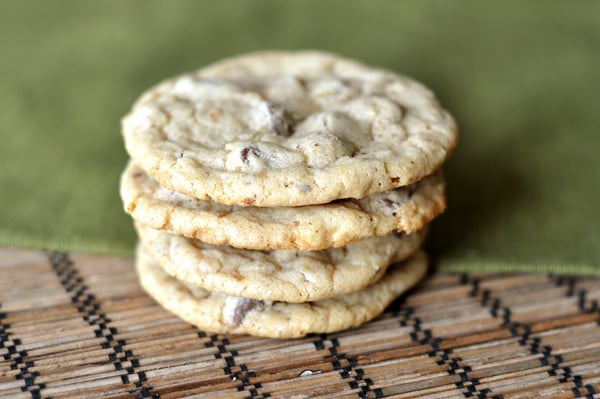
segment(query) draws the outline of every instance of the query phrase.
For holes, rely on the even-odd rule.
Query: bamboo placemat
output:
[[[341,333],[316,335],[297,340],[277,340],[208,334],[182,322],[160,308],[139,288],[130,259],[6,249],[0,250],[0,398],[76,398],[85,397],[128,398],[140,397],[173,398],[188,396],[212,398],[298,398],[317,397],[340,398],[465,398],[600,397],[600,279],[538,275],[461,275],[433,274],[417,288],[392,305],[385,314],[365,326]]]

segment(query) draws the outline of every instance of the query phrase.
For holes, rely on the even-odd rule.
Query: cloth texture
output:
[[[27,0],[0,3],[0,245],[132,256],[136,239],[130,218],[124,214],[118,194],[118,181],[127,159],[120,134],[120,120],[140,93],[157,82],[227,56],[263,49],[316,49],[331,51],[412,76],[428,85],[457,120],[461,133],[460,143],[446,166],[448,211],[434,222],[427,246],[435,265],[442,271],[479,271],[502,272],[527,271],[579,274],[600,274],[600,163],[597,158],[600,147],[600,2],[532,1],[352,1],[348,0],[250,1],[40,1]]]

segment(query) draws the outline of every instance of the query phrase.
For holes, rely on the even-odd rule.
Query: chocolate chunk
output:
[[[291,115],[284,108],[277,106],[273,104],[268,104],[268,110],[271,117],[271,127],[274,132],[279,135],[286,136],[290,136],[293,132],[293,127],[295,122]]]
[[[244,298],[239,298],[239,299],[234,310],[233,321],[234,326],[237,327],[241,324],[247,315],[249,313],[254,310],[263,310],[265,305],[264,301],[257,300]]]
[[[392,200],[388,198],[383,198],[382,200],[385,205],[389,208],[394,208],[394,206],[396,203]]]
[[[240,156],[242,161],[244,162],[248,162],[248,156],[251,151],[253,155],[260,158],[260,150],[259,150],[255,147],[244,147],[240,152]]]
[[[241,156],[242,161],[246,162],[247,161],[247,157],[250,150],[250,148],[246,147],[242,149],[240,153],[240,158]]]

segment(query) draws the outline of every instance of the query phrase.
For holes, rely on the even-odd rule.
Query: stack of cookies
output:
[[[408,78],[324,52],[260,52],[228,59],[159,84],[142,95],[121,125],[130,161],[121,178],[121,195],[126,211],[133,217],[139,238],[136,265],[142,286],[156,301],[176,315],[206,331],[272,337],[298,337],[315,332],[332,332],[356,326],[377,316],[386,306],[425,275],[428,260],[420,248],[425,238],[427,224],[445,209],[444,181],[439,170],[456,144],[457,132],[453,118],[441,108],[430,90]]]

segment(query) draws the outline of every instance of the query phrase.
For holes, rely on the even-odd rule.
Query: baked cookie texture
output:
[[[227,334],[248,334],[265,337],[280,338],[298,338],[310,333],[322,333],[333,332],[353,327],[366,322],[377,316],[397,297],[417,283],[426,274],[427,262],[425,254],[420,251],[404,262],[394,265],[382,279],[364,289],[340,296],[318,301],[292,304],[278,301],[257,300],[225,295],[213,292],[179,281],[168,274],[139,245],[136,260],[136,267],[142,287],[162,306],[184,320],[204,330]]]
[[[136,224],[139,237],[149,255],[169,274],[181,281],[213,292],[261,300],[273,300],[293,303],[313,301],[341,295],[364,288],[382,277],[389,265],[407,258],[419,249],[426,235],[425,230],[408,235],[391,235],[371,238],[340,248],[334,248],[318,251],[276,250],[255,251],[238,249],[226,246],[215,246]]]
[[[122,134],[130,160],[121,177],[120,192],[125,211],[132,216],[139,239],[135,263],[142,287],[163,307],[205,331],[228,334],[250,334],[264,337],[291,338],[348,329],[375,318],[396,298],[424,278],[428,260],[421,249],[430,222],[446,209],[445,184],[441,168],[457,143],[457,127],[451,115],[442,108],[431,91],[409,77],[320,51],[268,51],[233,57],[158,84],[142,94],[122,121]]]
[[[126,148],[132,159],[164,187],[192,197],[230,205],[264,207],[322,204],[345,198],[359,198],[411,184],[437,171],[457,143],[457,130],[454,120],[439,104],[432,92],[416,81],[389,71],[369,66],[331,54],[316,51],[282,52],[273,51],[248,54],[224,60],[197,71],[163,82],[144,93],[121,123]]]
[[[164,188],[134,163],[129,163],[122,176],[120,190],[125,209],[136,221],[153,228],[166,230],[174,234],[196,239],[212,245],[227,245],[239,248],[263,250],[268,249],[297,249],[305,251],[339,247],[374,236],[386,235],[394,231],[410,233],[420,230],[445,209],[444,182],[441,171],[410,185],[358,199],[340,199],[327,204],[298,207],[245,207],[221,204],[214,201],[201,200]]]

